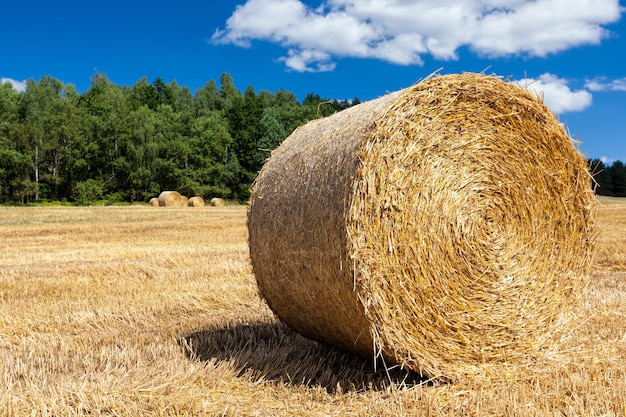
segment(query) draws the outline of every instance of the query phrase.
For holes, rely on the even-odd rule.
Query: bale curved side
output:
[[[163,191],[159,196],[158,200],[159,206],[166,207],[177,207],[181,206],[182,196],[176,191]]]
[[[274,312],[293,329],[316,340],[365,355],[371,354],[373,344],[370,331],[371,325],[355,292],[348,248],[344,213],[347,213],[349,195],[356,170],[359,146],[370,130],[375,114],[395,99],[396,93],[349,108],[328,118],[315,120],[297,129],[274,151],[256,178],[251,196],[248,220],[250,254],[260,293]]]
[[[586,163],[561,125],[540,100],[526,90],[495,78],[474,73],[435,77],[410,88],[352,108],[298,129],[276,150],[260,172],[253,189],[248,219],[251,259],[261,294],[281,320],[305,335],[363,355],[381,354],[385,359],[433,377],[453,378],[491,363],[527,361],[552,349],[583,296],[593,255],[595,230],[593,207],[595,202]]]

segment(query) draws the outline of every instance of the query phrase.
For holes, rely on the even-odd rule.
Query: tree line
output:
[[[165,190],[176,190],[187,196],[199,195],[245,201],[249,196],[249,188],[263,162],[278,145],[296,128],[315,118],[329,115],[359,102],[358,98],[351,100],[329,100],[311,92],[301,103],[294,94],[285,90],[256,92],[251,85],[243,93],[235,87],[231,75],[226,73],[221,75],[219,84],[213,79],[193,93],[175,82],[165,83],[160,77],[149,83],[145,76],[131,87],[114,85],[104,74],[95,74],[87,91],[80,95],[73,85],[63,83],[53,77],[43,76],[39,81],[27,80],[25,92],[18,92],[8,82],[0,86],[0,203],[28,203],[36,201],[65,201],[83,204],[96,201],[119,202],[145,201]]]
[[[618,160],[609,165],[598,159],[590,160],[590,168],[595,180],[595,190],[598,195],[609,196],[626,197],[626,167],[622,161]]]
[[[358,98],[351,100],[329,100],[311,92],[301,103],[294,94],[285,90],[256,92],[250,85],[243,93],[236,88],[230,75],[224,72],[219,81],[211,80],[193,94],[187,87],[181,87],[174,81],[166,83],[159,77],[151,83],[144,77],[131,87],[114,85],[104,74],[95,74],[87,91],[80,95],[72,84],[64,84],[53,77],[45,76],[38,81],[27,80],[25,92],[18,92],[8,82],[0,86],[0,203],[28,203],[36,201],[66,201],[81,204],[98,201],[117,202],[147,201],[164,190],[176,190],[187,196],[219,197],[242,201],[248,200],[250,187],[264,160],[294,129],[315,118],[326,116],[360,102]],[[598,195],[626,196],[626,168],[620,160],[608,166],[600,160],[589,160]]]

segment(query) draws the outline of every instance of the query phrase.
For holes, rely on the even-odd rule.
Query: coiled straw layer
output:
[[[366,356],[382,356],[387,363],[395,363],[434,378],[453,379],[501,362],[523,363],[551,352],[582,300],[593,255],[595,230],[594,197],[586,162],[562,126],[541,100],[526,90],[495,77],[469,73],[434,77],[411,87],[353,107],[325,119],[315,120],[296,130],[269,158],[254,183],[248,219],[250,254],[260,292],[277,316],[297,331],[315,340]]]

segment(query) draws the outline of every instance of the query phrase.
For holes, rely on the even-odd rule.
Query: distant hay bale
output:
[[[158,199],[159,206],[164,207],[182,207],[183,197],[176,191],[163,191],[160,195]]]
[[[210,206],[219,207],[221,207],[225,205],[224,199],[220,198],[215,197],[217,198],[212,198],[210,201]]]
[[[158,207],[159,205],[159,199],[156,197],[154,197],[150,199],[149,204],[151,206]]]
[[[500,363],[527,363],[558,348],[557,340],[580,305],[590,270],[595,244],[594,196],[586,162],[563,127],[540,99],[524,89],[495,77],[476,74],[435,76],[411,87],[347,109],[327,118],[315,120],[298,129],[274,151],[260,172],[253,187],[248,217],[250,255],[260,293],[277,316],[293,329],[313,339],[365,356],[382,356],[387,364],[394,363],[434,378],[453,379],[480,372]]]
[[[188,206],[188,202],[189,198],[185,196],[181,195],[180,207],[186,207]]]
[[[202,207],[206,204],[205,203],[204,199],[200,196],[195,196],[188,199],[188,206],[191,207]]]

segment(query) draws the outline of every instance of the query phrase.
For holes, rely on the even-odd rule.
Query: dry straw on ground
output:
[[[563,346],[567,354],[529,366],[498,366],[498,373],[488,378],[467,378],[457,383],[419,383],[422,379],[399,370],[372,372],[372,358],[363,359],[317,344],[295,334],[278,322],[257,295],[257,286],[249,264],[245,207],[234,204],[212,210],[177,209],[160,211],[144,205],[75,207],[59,206],[0,207],[0,339],[0,416],[123,416],[176,417],[218,416],[241,417],[267,416],[286,417],[512,416],[521,417],[556,416],[626,416],[626,224],[626,199],[601,199],[598,208],[598,251],[580,319]]]
[[[200,196],[195,196],[188,199],[188,206],[191,207],[202,207],[206,204],[205,203],[204,199]]]
[[[183,202],[183,197],[176,191],[163,191],[160,195],[158,199],[159,206],[172,207],[181,207],[187,204]]]
[[[254,185],[248,217],[250,254],[260,293],[279,318],[296,330],[312,338],[366,356],[377,356],[434,378],[452,379],[488,372],[498,363],[525,363],[554,353],[559,335],[565,331],[581,302],[593,256],[595,231],[594,198],[586,162],[562,126],[541,100],[526,90],[494,76],[471,74],[436,76],[411,87],[359,105],[299,128],[274,152],[261,171]]]
[[[215,197],[210,200],[210,206],[219,207],[221,207],[225,205],[224,199]]]

